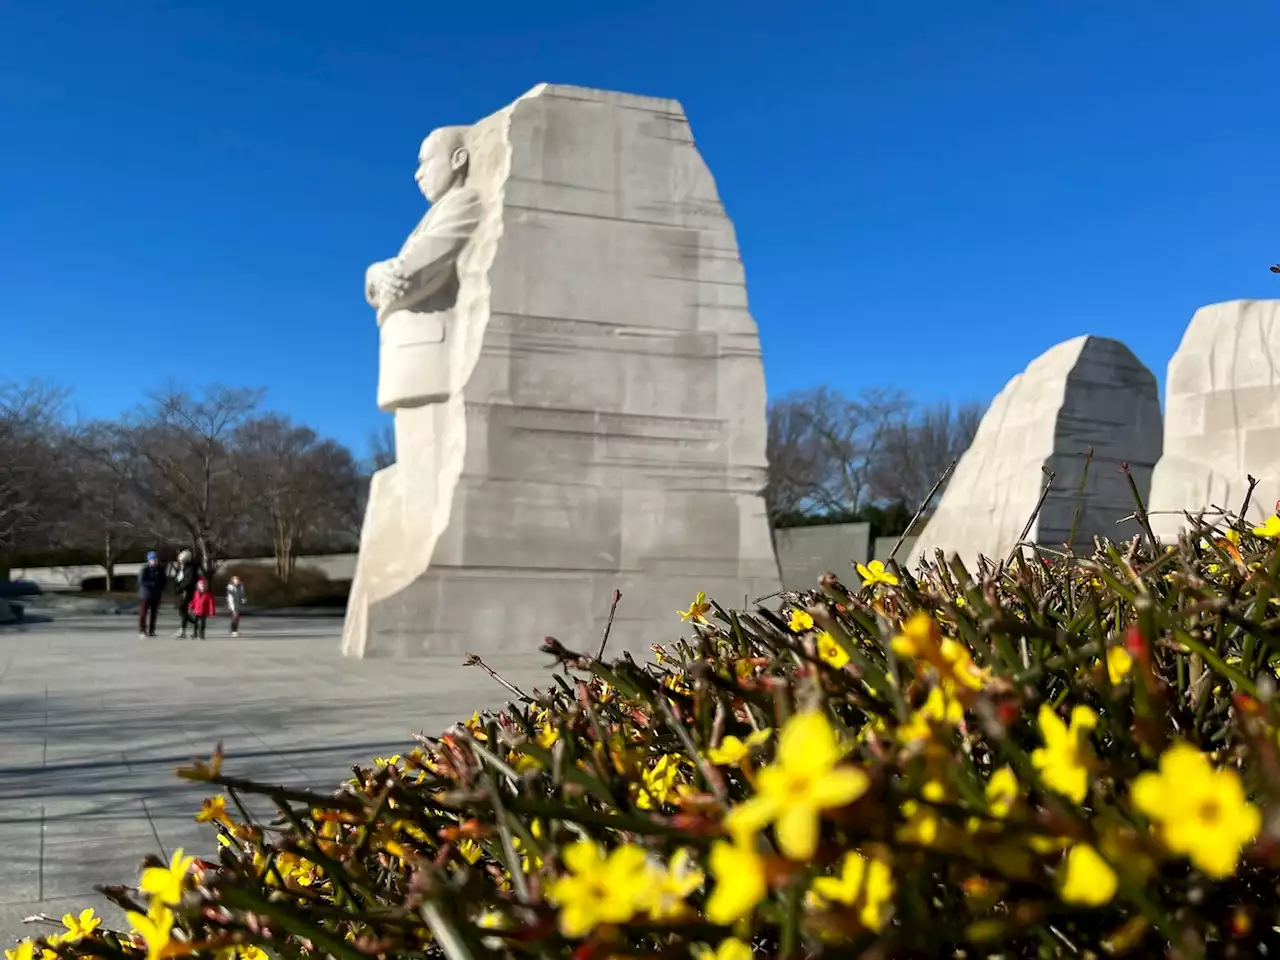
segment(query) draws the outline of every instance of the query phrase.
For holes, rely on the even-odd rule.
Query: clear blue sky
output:
[[[779,2],[397,2],[9,0],[0,28],[0,377],[47,376],[70,385],[84,415],[113,416],[167,377],[269,386],[271,404],[363,450],[368,431],[384,422],[375,407],[376,327],[361,294],[364,265],[392,253],[423,210],[411,178],[419,139],[436,125],[476,121],[542,80],[611,88],[681,99],[739,232],[772,395],[825,381],[850,392],[869,385],[899,385],[923,400],[990,398],[1012,374],[1053,343],[1084,332],[1121,338],[1160,376],[1195,307],[1227,298],[1280,296],[1280,280],[1265,268],[1280,259],[1280,6],[1271,0],[1173,2],[1057,0]]]

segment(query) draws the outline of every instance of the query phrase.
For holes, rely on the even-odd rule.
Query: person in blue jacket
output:
[[[156,623],[159,606],[167,578],[164,568],[159,562],[156,552],[152,551],[147,553],[147,562],[141,569],[138,577],[140,605],[139,612],[139,638],[156,637]]]

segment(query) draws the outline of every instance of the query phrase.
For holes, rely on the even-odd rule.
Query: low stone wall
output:
[[[81,591],[86,580],[105,577],[105,568],[101,565],[79,565],[62,567],[16,568],[11,571],[12,580],[31,580],[47,591]],[[357,554],[352,553],[318,556],[305,556],[297,558],[297,566],[318,569],[333,581],[353,580]],[[235,558],[223,562],[222,568],[234,565],[269,565],[274,563],[273,557],[261,558]],[[136,576],[142,564],[118,564],[115,571],[116,575]]]
[[[823,573],[832,572],[847,583],[857,581],[853,565],[868,562],[871,546],[870,525],[866,523],[846,523],[817,526],[791,527],[775,530],[775,541],[783,587],[792,590],[814,589]]]
[[[850,584],[857,579],[852,565],[875,559],[887,559],[897,537],[878,537],[872,542],[869,523],[846,523],[820,526],[782,528],[776,532],[776,544],[783,585],[788,589],[812,589],[822,574],[831,571]],[[100,565],[14,569],[11,573],[13,580],[32,580],[47,592],[80,591],[86,580],[105,577],[105,568]],[[298,566],[318,569],[335,582],[353,580],[357,554],[298,557]],[[224,566],[243,564],[272,564],[272,558],[237,558],[225,562]],[[140,564],[121,564],[115,569],[118,575],[136,576]],[[906,538],[896,557],[901,563],[910,553],[915,538]]]

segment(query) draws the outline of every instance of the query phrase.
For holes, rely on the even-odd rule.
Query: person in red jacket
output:
[[[196,589],[188,609],[193,621],[193,638],[205,639],[207,619],[215,614],[215,605],[214,598],[208,587],[207,581],[202,577],[197,581]]]

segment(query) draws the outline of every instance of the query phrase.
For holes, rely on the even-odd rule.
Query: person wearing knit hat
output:
[[[158,611],[164,587],[167,579],[164,567],[160,564],[156,551],[149,551],[146,557],[146,564],[141,568],[138,578],[139,600],[139,638],[155,637]]]

